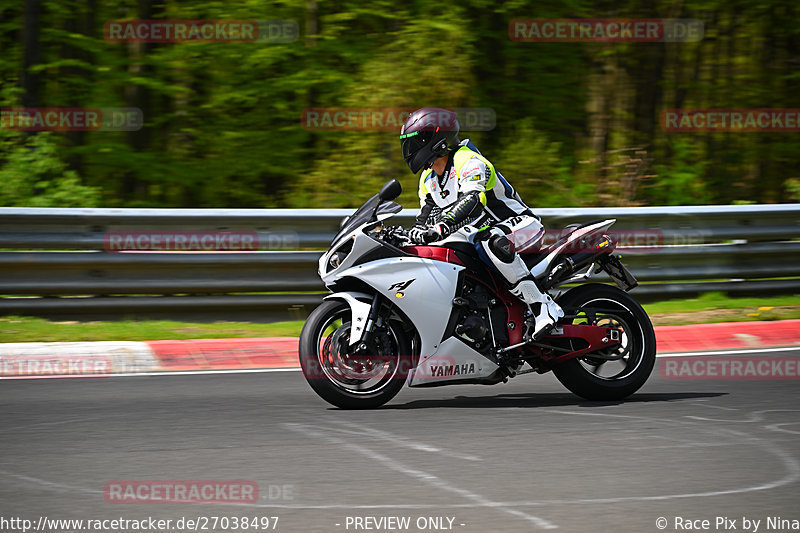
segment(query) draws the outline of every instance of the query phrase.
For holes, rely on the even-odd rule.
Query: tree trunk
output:
[[[134,84],[126,88],[125,98],[127,107],[137,108],[141,111],[145,125],[137,131],[128,131],[126,135],[127,143],[136,152],[144,152],[149,148],[151,141],[151,127],[146,124],[152,120],[153,109],[150,91],[143,86]],[[142,76],[147,76],[152,72],[152,68],[146,64],[146,58],[155,45],[151,43],[129,43],[130,59],[132,63],[128,70]],[[147,183],[139,179],[139,169],[130,169],[123,177],[121,190],[123,201],[130,201],[147,195]],[[137,19],[153,19],[157,0],[138,0]]]
[[[22,103],[23,107],[40,107],[41,75],[30,71],[31,67],[41,63],[41,53],[39,37],[40,31],[41,0],[24,0],[24,21],[22,37],[23,41],[23,50]]]

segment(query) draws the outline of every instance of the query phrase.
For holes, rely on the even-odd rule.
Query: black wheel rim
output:
[[[378,340],[362,353],[349,353],[351,323],[349,308],[341,308],[327,318],[319,329],[314,344],[317,348],[317,359],[324,375],[334,386],[350,394],[359,395],[368,395],[378,393],[397,377],[400,367],[399,342],[393,329],[389,326],[375,331],[374,335]]]
[[[625,305],[615,300],[606,298],[595,298],[584,303],[582,307],[595,307],[617,311],[609,314],[598,313],[597,319],[593,321],[583,317],[579,317],[572,323],[583,321],[587,323],[591,322],[595,325],[617,328],[620,332],[620,345],[601,351],[598,355],[615,358],[615,360],[589,355],[577,359],[583,370],[595,378],[605,381],[618,381],[627,378],[636,372],[644,360],[646,346],[644,332],[633,312]]]

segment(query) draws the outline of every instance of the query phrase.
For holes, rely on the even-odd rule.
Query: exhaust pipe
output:
[[[548,290],[555,285],[564,281],[574,274],[590,264],[597,261],[598,256],[610,253],[616,248],[616,244],[608,235],[602,235],[600,241],[594,246],[585,246],[586,249],[578,252],[566,253],[561,257],[544,282],[544,289]]]

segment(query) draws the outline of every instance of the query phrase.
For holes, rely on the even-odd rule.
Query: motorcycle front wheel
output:
[[[344,409],[366,409],[379,407],[393,398],[405,384],[412,362],[410,343],[399,319],[383,313],[376,321],[370,340],[350,349],[351,311],[347,303],[336,299],[325,301],[310,314],[301,332],[299,350],[301,369],[308,383],[319,396],[331,404]]]

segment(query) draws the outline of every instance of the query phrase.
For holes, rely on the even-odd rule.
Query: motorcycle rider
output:
[[[533,338],[538,338],[547,333],[564,313],[560,306],[538,287],[530,271],[518,253],[536,244],[542,237],[544,230],[539,220],[523,202],[513,188],[496,170],[490,161],[481,155],[468,139],[459,142],[459,125],[456,113],[440,108],[422,108],[411,113],[401,129],[401,145],[403,158],[413,174],[423,171],[419,183],[420,211],[416,218],[416,224],[408,233],[409,240],[417,244],[426,244],[444,239],[457,230],[467,225],[474,226],[473,243],[481,259],[500,273],[510,285],[510,292],[529,307],[535,320]]]

